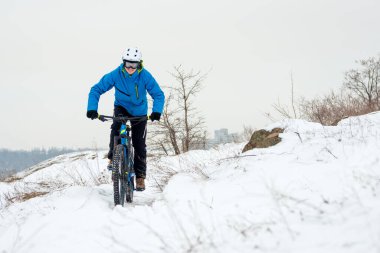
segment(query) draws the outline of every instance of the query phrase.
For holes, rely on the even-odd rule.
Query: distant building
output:
[[[222,128],[224,129],[215,130],[214,133],[214,140],[218,143],[227,143],[231,141],[230,138],[229,134],[228,133],[228,129]]]
[[[206,148],[208,149],[218,145],[221,144],[229,143],[234,142],[239,140],[239,135],[236,133],[230,134],[228,133],[228,129],[224,128],[217,130],[214,131],[214,138],[212,139],[208,139],[207,141]]]

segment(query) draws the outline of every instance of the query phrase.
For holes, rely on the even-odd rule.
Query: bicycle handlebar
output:
[[[118,117],[102,115],[98,115],[98,119],[103,122],[110,120],[120,121],[121,122],[125,122],[129,120],[149,120],[150,118],[149,116],[133,117],[124,116]]]

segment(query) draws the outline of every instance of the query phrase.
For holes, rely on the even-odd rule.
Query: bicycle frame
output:
[[[133,200],[133,192],[135,191],[134,180],[135,174],[133,166],[134,164],[134,152],[132,144],[131,131],[131,125],[128,123],[130,122],[149,119],[149,116],[137,117],[127,117],[123,116],[119,117],[115,117],[102,115],[98,115],[98,119],[104,122],[112,119],[115,123],[115,121],[122,123],[119,132],[119,136],[114,136],[113,150],[114,154],[112,163],[112,170],[114,190],[114,199],[115,205],[119,204],[124,205],[125,200],[131,203]],[[117,157],[115,160],[115,155]]]
[[[114,150],[119,143],[119,139],[120,140],[120,144],[122,144],[124,148],[123,149],[124,157],[125,157],[124,161],[125,163],[123,167],[124,168],[131,168],[131,172],[127,171],[122,171],[122,173],[127,175],[128,177],[127,179],[129,183],[131,180],[135,175],[133,167],[134,162],[133,161],[133,157],[129,158],[131,154],[130,155],[131,147],[131,138],[130,134],[131,130],[131,126],[126,122],[123,121],[120,128],[119,132],[119,136],[115,136],[114,139]]]

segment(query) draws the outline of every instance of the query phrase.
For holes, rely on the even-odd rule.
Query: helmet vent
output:
[[[140,62],[142,60],[142,56],[141,51],[139,48],[135,47],[129,47],[131,48],[127,48],[126,51],[124,51],[122,58],[124,60],[135,62]]]

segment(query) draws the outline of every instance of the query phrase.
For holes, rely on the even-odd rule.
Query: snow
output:
[[[27,171],[19,173],[14,181],[0,184],[0,252],[309,252],[380,252],[380,112],[346,119],[335,126],[328,127],[300,120],[285,120],[268,126],[267,130],[277,127],[285,127],[281,142],[275,146],[241,153],[244,144],[226,144],[209,151],[193,151],[177,156],[148,159],[147,191],[135,193],[134,203],[114,207],[110,176],[106,169],[105,152],[83,152],[60,156],[35,166]],[[11,203],[6,199],[32,192],[41,192],[39,196],[26,199],[19,198]]]

